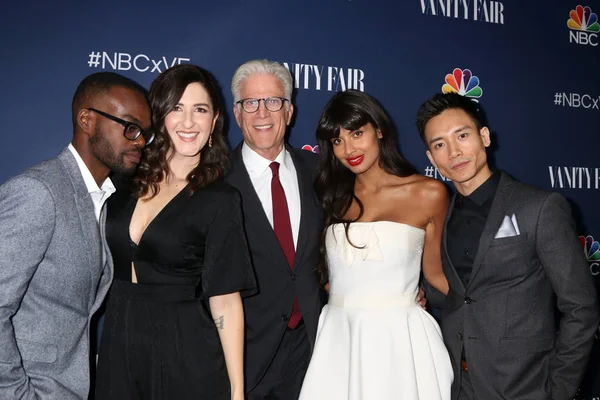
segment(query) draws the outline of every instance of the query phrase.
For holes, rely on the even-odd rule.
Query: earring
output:
[[[209,139],[208,144],[209,148],[212,148],[212,132],[209,136]]]

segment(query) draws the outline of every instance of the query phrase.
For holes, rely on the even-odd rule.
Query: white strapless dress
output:
[[[453,375],[450,359],[442,338],[441,330],[433,317],[416,304],[425,232],[409,225],[386,221],[350,223],[349,236],[355,248],[348,242],[342,224],[331,225],[326,232],[326,247],[330,278],[330,297],[320,316],[316,343],[300,396],[300,400],[450,400]]]

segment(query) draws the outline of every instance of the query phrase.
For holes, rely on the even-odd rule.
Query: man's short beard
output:
[[[119,174],[118,175],[123,177],[128,178],[133,176],[137,170],[137,166],[127,169],[113,170],[115,174]]]
[[[130,168],[125,168],[125,164],[124,160],[125,154],[121,153],[116,155],[110,143],[106,139],[103,133],[96,126],[95,134],[89,141],[92,151],[96,158],[108,167],[114,173],[125,176],[132,176],[138,166],[136,165]]]

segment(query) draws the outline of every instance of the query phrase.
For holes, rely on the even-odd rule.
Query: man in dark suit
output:
[[[244,140],[232,153],[232,169],[228,176],[229,183],[241,192],[246,232],[259,289],[258,295],[244,299],[246,323],[245,344],[245,373],[247,400],[268,399],[297,400],[315,340],[319,315],[321,310],[320,287],[316,272],[322,226],[322,212],[313,190],[313,183],[318,158],[312,153],[292,148],[283,141],[294,110],[291,100],[293,82],[289,71],[280,64],[266,60],[253,60],[239,67],[232,80],[235,118],[242,131]]]
[[[543,191],[512,179],[503,172],[490,170],[487,163],[486,148],[491,144],[489,129],[483,124],[475,102],[456,94],[438,94],[422,105],[417,114],[417,128],[427,147],[427,155],[432,163],[445,176],[452,180],[458,192],[452,200],[445,224],[442,245],[443,268],[450,284],[450,292],[443,302],[432,293],[429,297],[430,304],[442,307],[441,323],[445,341],[451,355],[455,376],[452,399],[509,400],[565,400],[573,398],[583,375],[598,324],[598,312],[595,289],[581,248],[567,201],[560,194]]]
[[[145,96],[145,90],[131,80],[115,73],[101,72],[89,76],[82,81],[75,93],[72,106],[73,142],[56,157],[31,168],[0,186],[0,399],[82,399],[88,399],[90,384],[90,341],[91,319],[103,301],[113,278],[113,265],[104,236],[105,202],[115,189],[108,176],[111,171],[132,171],[139,161],[142,149],[153,136],[150,130],[150,108]]]

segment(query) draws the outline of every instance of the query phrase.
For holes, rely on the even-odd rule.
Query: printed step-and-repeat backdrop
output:
[[[83,77],[99,70],[120,72],[147,87],[160,72],[175,64],[192,63],[208,69],[218,78],[227,102],[231,105],[230,80],[237,66],[248,60],[262,57],[277,61],[289,68],[295,80],[295,116],[289,139],[292,145],[316,152],[315,127],[322,108],[335,92],[351,88],[371,93],[385,106],[396,123],[403,153],[425,175],[447,182],[429,162],[413,122],[419,105],[436,92],[457,92],[480,102],[485,108],[493,135],[495,164],[518,179],[562,194],[570,201],[578,221],[582,248],[589,261],[590,274],[600,278],[600,214],[595,211],[599,207],[600,165],[598,161],[600,114],[600,0],[564,0],[551,2],[503,0],[366,0],[183,2],[60,2],[60,6],[39,0],[5,3],[0,14],[0,89],[0,183],[29,166],[57,154],[71,139],[70,105],[74,89]],[[594,351],[587,376],[580,393],[580,399],[600,399],[599,350]],[[242,138],[231,112],[229,116],[229,141],[234,147]]]

